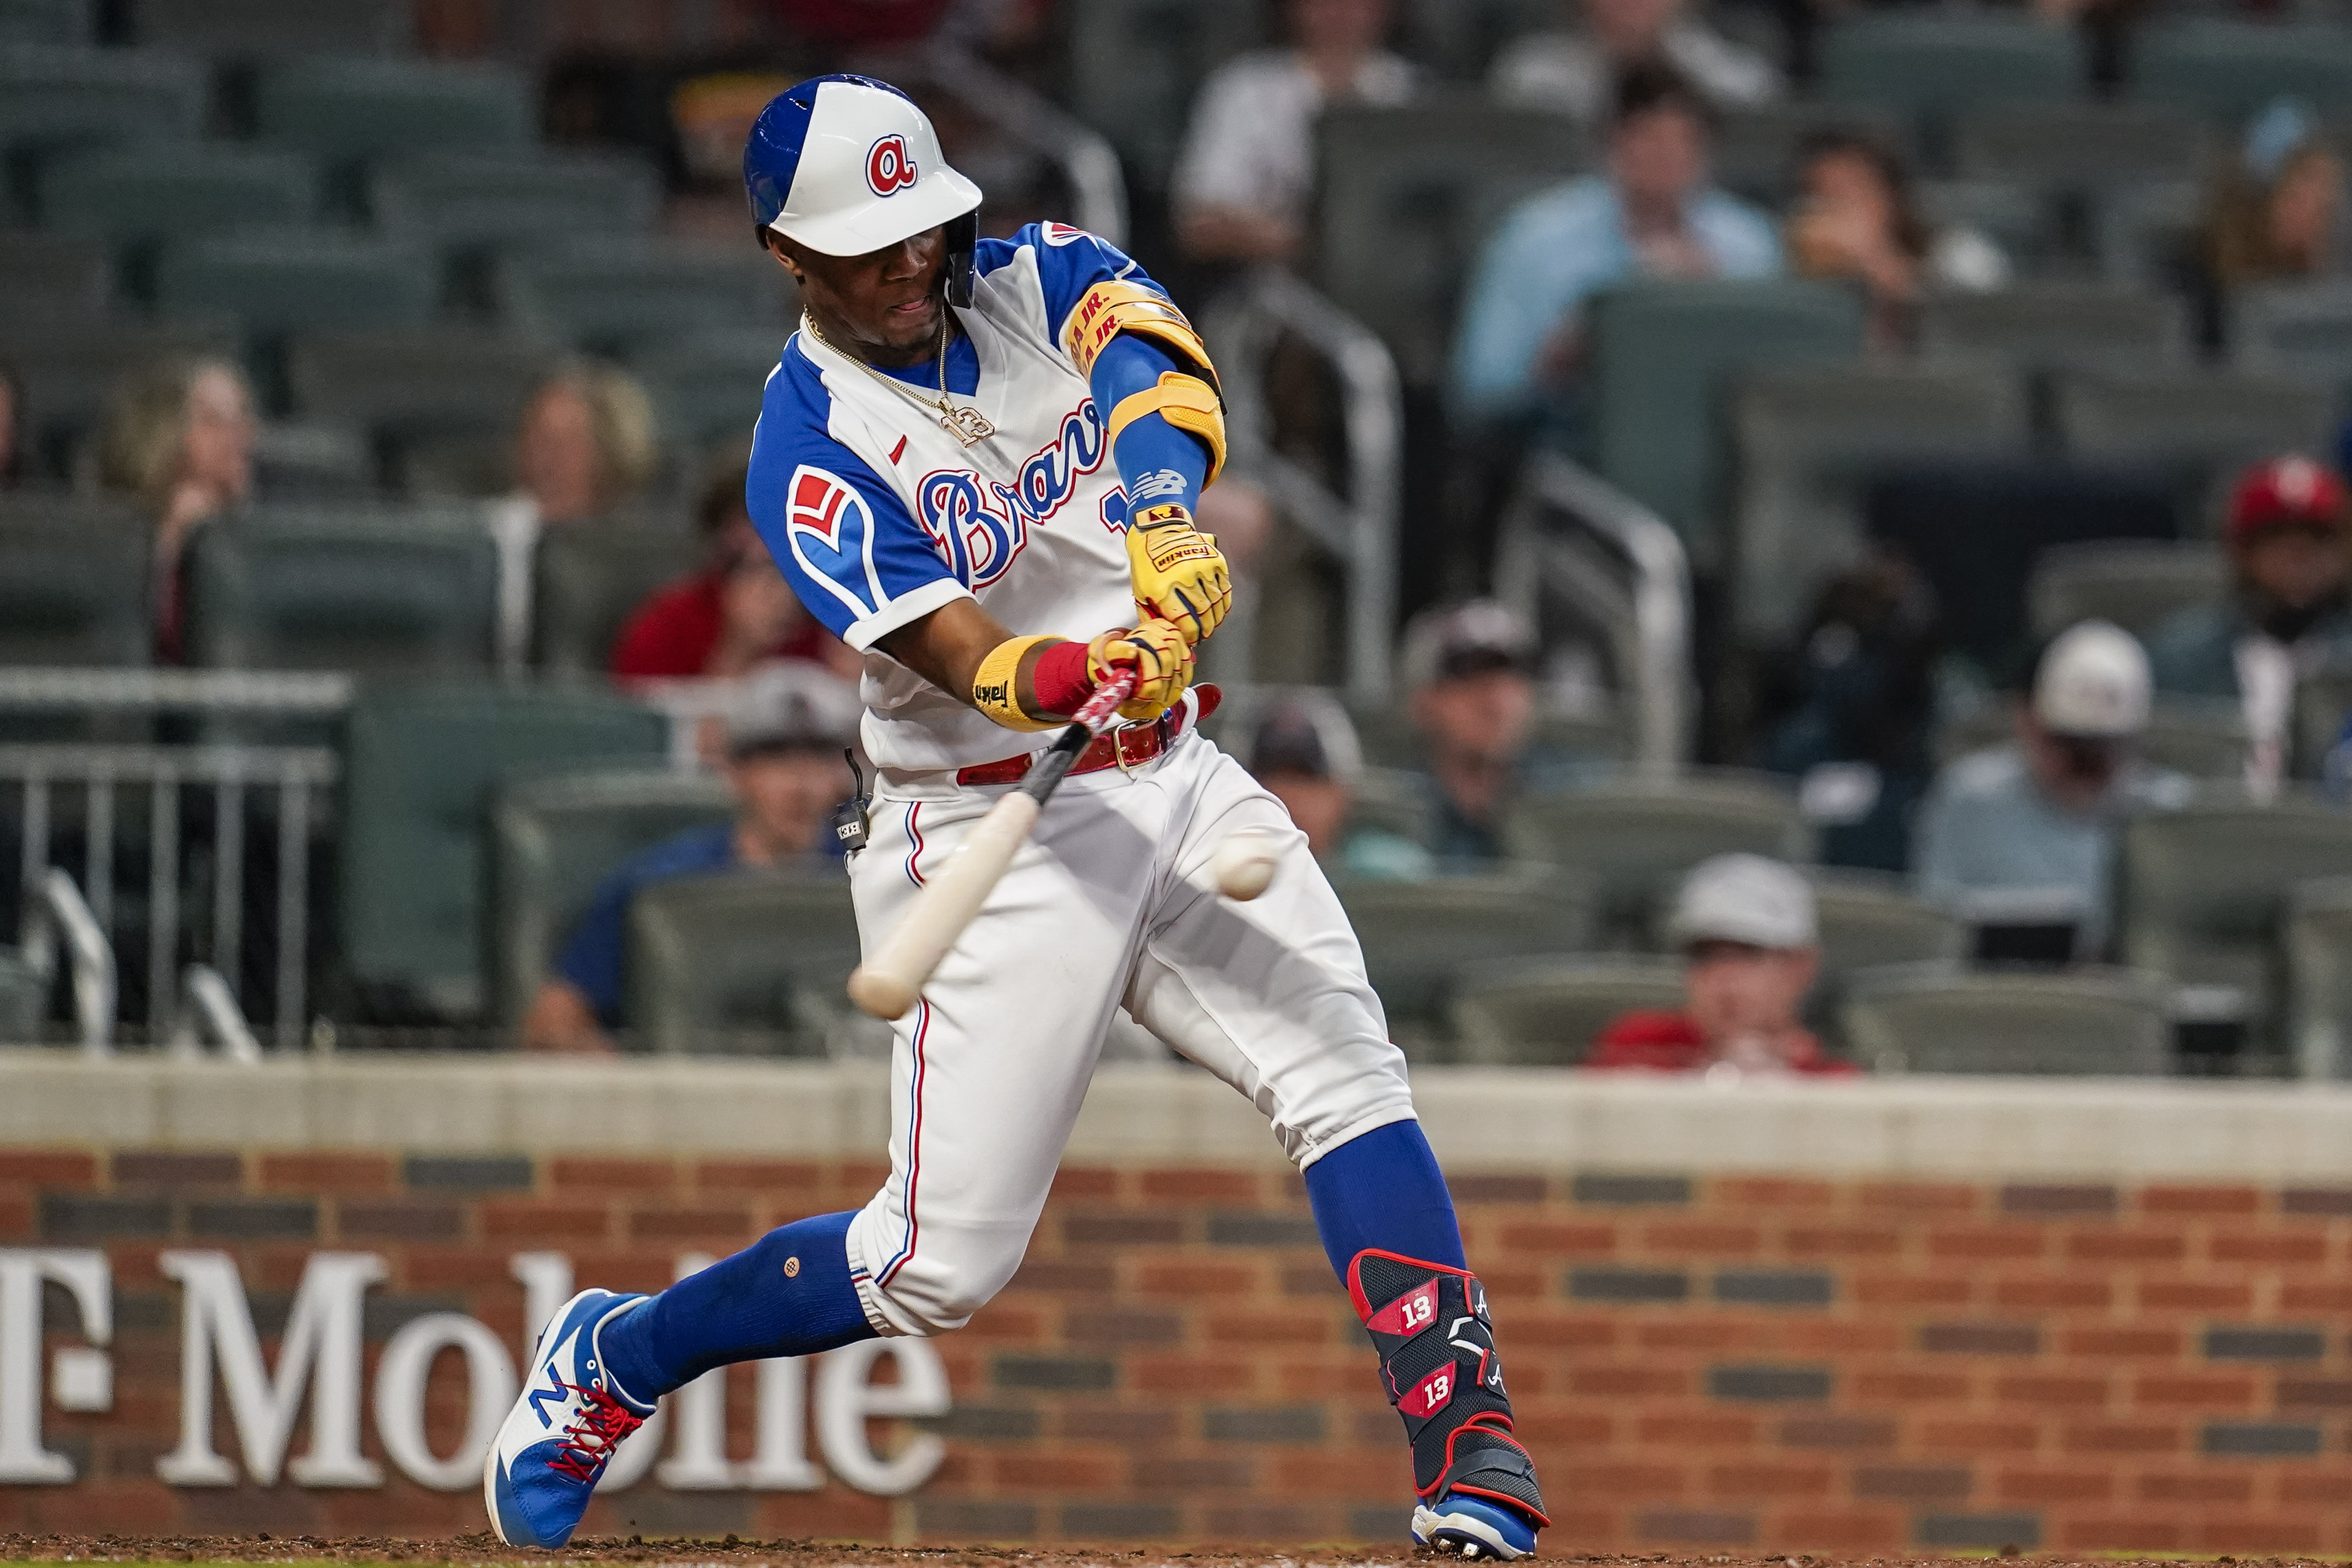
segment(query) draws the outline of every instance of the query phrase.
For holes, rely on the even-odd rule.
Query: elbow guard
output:
[[[1091,380],[1094,363],[1105,347],[1123,332],[1148,339],[1167,351],[1182,369],[1162,373],[1157,386],[1124,398],[1110,413],[1109,434],[1113,442],[1127,423],[1157,412],[1171,424],[1199,437],[1209,449],[1212,460],[1203,485],[1213,481],[1224,459],[1225,437],[1216,372],[1201,339],[1182,312],[1162,295],[1140,285],[1115,279],[1094,283],[1071,311],[1064,332],[1065,345],[1079,374]]]

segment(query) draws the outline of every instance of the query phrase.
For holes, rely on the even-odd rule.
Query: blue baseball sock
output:
[[[1305,1171],[1305,1180],[1318,1232],[1336,1273],[1345,1281],[1349,1263],[1362,1250],[1373,1249],[1454,1268],[1467,1267],[1456,1218],[1442,1173],[1417,1122],[1409,1120],[1382,1125],[1326,1153]]]
[[[805,1218],[772,1231],[750,1247],[688,1278],[611,1322],[598,1338],[608,1372],[630,1397],[646,1405],[714,1367],[744,1361],[814,1354],[875,1336],[850,1278],[845,1239],[854,1211]]]

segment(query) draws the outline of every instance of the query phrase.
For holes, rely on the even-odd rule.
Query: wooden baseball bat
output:
[[[918,893],[897,925],[882,939],[877,951],[853,972],[845,988],[852,1003],[872,1017],[892,1020],[903,1016],[1029,836],[1045,803],[1091,741],[1112,725],[1118,706],[1132,695],[1135,675],[1120,672],[1098,687],[1048,748],[1036,756],[1019,784],[982,818]]]

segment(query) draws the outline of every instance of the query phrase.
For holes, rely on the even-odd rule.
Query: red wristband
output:
[[[1065,716],[1075,714],[1095,689],[1088,674],[1087,643],[1072,641],[1049,644],[1041,652],[1032,673],[1035,700],[1034,716]]]

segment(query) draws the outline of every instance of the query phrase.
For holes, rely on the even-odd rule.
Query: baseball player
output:
[[[611,1453],[669,1391],[725,1363],[817,1353],[873,1335],[932,1335],[959,1328],[1013,1275],[1039,1213],[1116,1007],[1253,1100],[1305,1178],[1321,1239],[1370,1337],[1412,1449],[1418,1541],[1470,1557],[1525,1555],[1546,1521],[1531,1460],[1516,1440],[1483,1288],[1467,1270],[1454,1211],[1342,907],[1279,802],[1194,729],[1214,690],[1188,690],[1194,644],[1214,632],[1230,598],[1225,565],[1192,515],[1225,455],[1217,374],[1187,319],[1132,261],[1091,234],[1040,223],[1004,241],[977,239],[978,189],[945,164],[929,120],[896,88],[855,76],[804,81],[769,104],[748,141],[744,172],[761,243],[798,281],[805,314],[767,382],[747,489],[752,517],[803,603],[865,658],[863,741],[878,768],[868,840],[850,862],[861,936],[869,954],[943,859],[1110,671],[1135,679],[1121,727],[1095,741],[895,1034],[889,1179],[863,1210],[798,1220],[655,1297],[585,1290],[556,1314],[485,1466],[490,1519],[508,1543],[558,1547],[570,1538]],[[1218,897],[1208,867],[1221,841],[1241,828],[1274,834],[1281,857],[1271,888],[1244,907]]]

